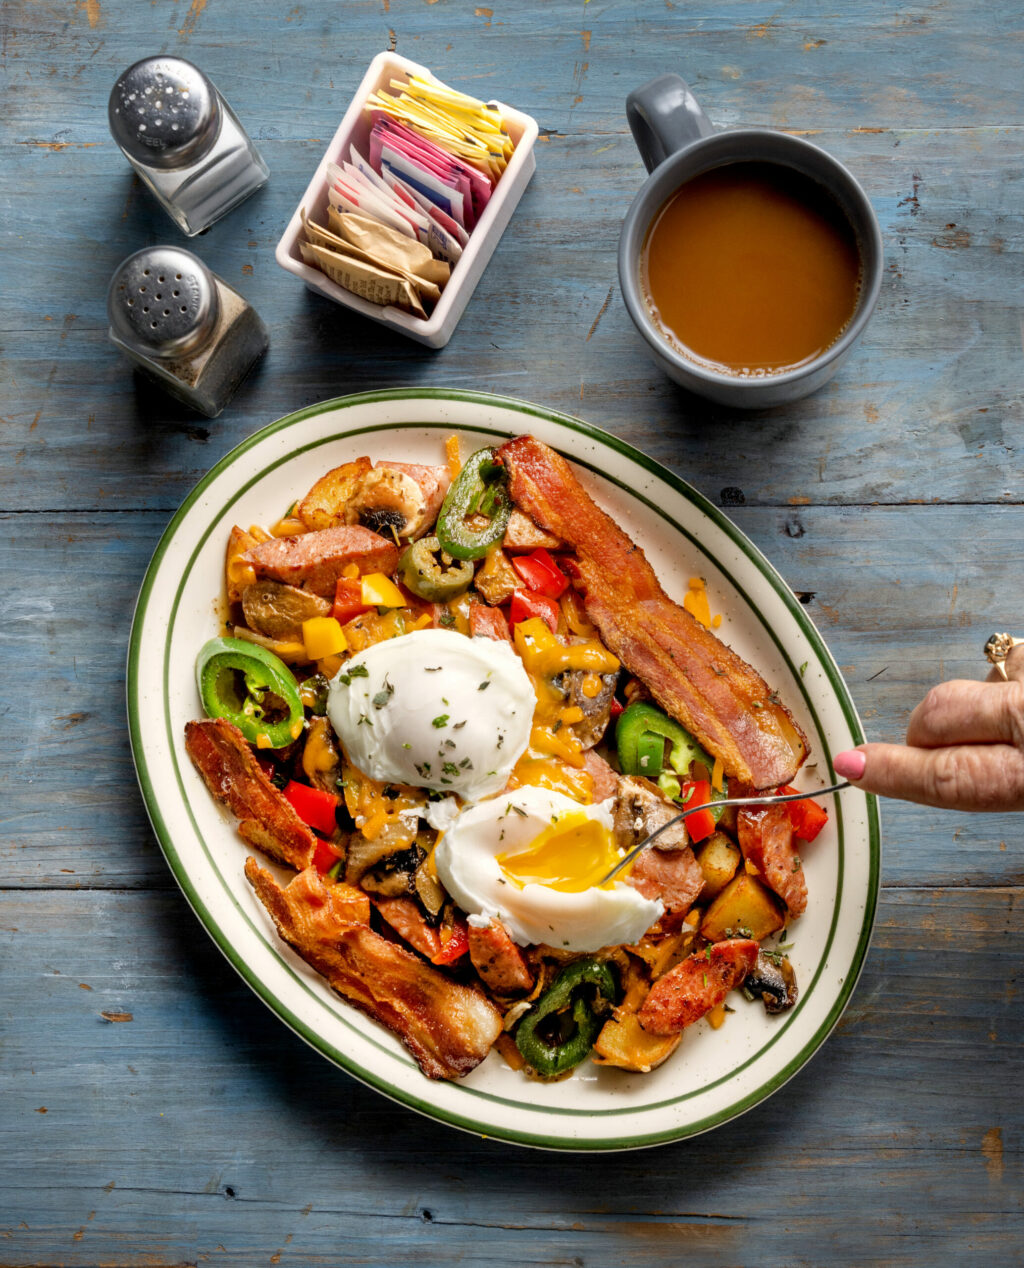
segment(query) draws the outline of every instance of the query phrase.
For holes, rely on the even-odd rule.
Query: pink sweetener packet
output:
[[[392,173],[400,178],[461,225],[465,225],[464,213],[467,203],[471,206],[471,198],[453,185],[446,182],[436,173],[399,150],[394,150],[381,141],[375,160],[379,162],[382,176]]]
[[[395,119],[388,119],[390,135],[403,137],[411,145],[418,145],[426,154],[435,156],[441,162],[469,181],[473,199],[474,213],[478,217],[489,200],[493,189],[491,181],[478,169],[460,159],[436,143],[430,141]]]
[[[358,189],[339,179],[328,188],[328,196],[331,203],[342,210],[359,212],[398,230],[407,236],[419,239],[416,229],[410,219],[391,210],[383,201],[372,198],[364,189]]]
[[[381,116],[374,126],[371,142],[375,133],[391,149],[404,154],[424,168],[435,173],[442,183],[458,189],[462,193],[464,201],[462,219],[468,229],[474,228],[477,214],[472,198],[473,186],[467,175],[459,171],[451,155],[385,116]]]
[[[410,186],[388,169],[384,177],[397,192],[406,193],[429,218],[437,223],[443,231],[455,239],[460,250],[468,243],[467,231],[453,219],[445,214],[439,207]]]

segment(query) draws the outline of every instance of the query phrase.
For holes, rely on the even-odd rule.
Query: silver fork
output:
[[[728,805],[737,807],[771,805],[837,793],[852,786],[847,780],[833,785],[811,791],[788,794],[778,794],[714,801],[686,808],[663,824],[627,853],[597,884],[602,886],[611,880],[628,865],[661,834],[690,815],[700,811]]]

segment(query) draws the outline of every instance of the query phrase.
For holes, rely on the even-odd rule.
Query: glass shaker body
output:
[[[183,232],[191,238],[210,226],[267,182],[269,170],[230,106],[200,69],[178,57],[154,57],[135,63],[119,78],[111,93],[108,110],[111,134],[140,177]]]
[[[108,293],[109,336],[114,345],[173,396],[211,418],[220,414],[240,383],[266,349],[269,339],[265,325],[243,297],[189,252],[177,247],[159,246],[142,249],[122,262],[113,276]]]

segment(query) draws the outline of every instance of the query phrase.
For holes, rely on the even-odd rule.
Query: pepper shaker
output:
[[[244,298],[190,252],[174,246],[152,246],[136,252],[123,261],[111,280],[107,301],[110,338],[113,344],[172,395],[210,417],[219,415],[242,380],[269,345],[266,327]]]
[[[113,87],[107,108],[111,134],[138,174],[182,231],[191,238],[210,226],[265,183],[270,172],[233,111],[207,76],[193,64],[179,57],[151,57],[136,62],[122,74]]]

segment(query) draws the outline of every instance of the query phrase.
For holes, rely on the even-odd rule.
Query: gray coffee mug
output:
[[[626,112],[632,134],[650,176],[629,207],[621,232],[618,261],[620,283],[627,309],[658,365],[680,385],[715,402],[738,408],[766,408],[790,403],[818,389],[833,376],[866,326],[879,294],[883,268],[883,247],[877,220],[866,195],[848,170],[829,154],[804,139],[769,130],[749,129],[717,132],[682,78],[666,73],[634,91],[627,97]],[[658,210],[680,186],[704,172],[735,162],[765,162],[794,170],[824,187],[844,212],[854,232],[861,260],[861,281],[855,313],[839,338],[814,360],[788,371],[753,378],[718,372],[687,358],[671,345],[655,324],[640,282],[641,253],[648,229]]]

